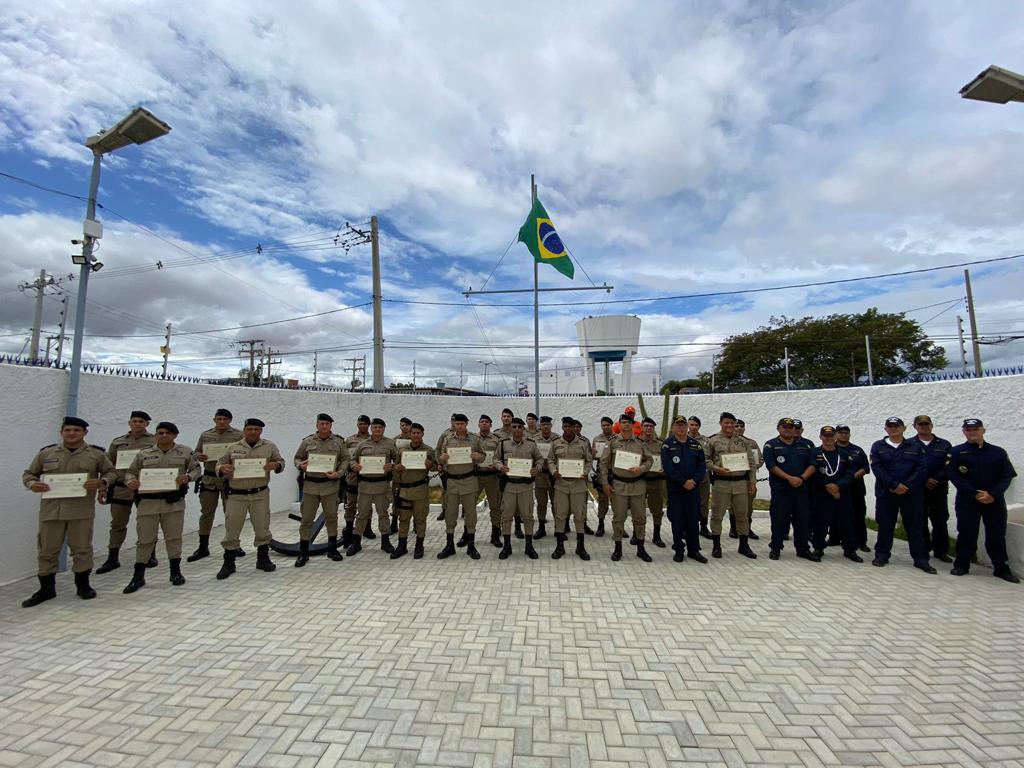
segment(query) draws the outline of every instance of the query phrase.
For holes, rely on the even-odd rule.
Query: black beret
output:
[[[619,421],[627,421],[631,423],[635,422],[633,415],[628,413],[624,413],[619,416]]]
[[[176,435],[179,435],[179,430],[175,424],[171,422],[167,421],[163,421],[158,423],[156,427],[156,431],[165,430],[171,432]]]
[[[492,423],[492,418],[485,414],[483,414],[479,417],[479,421],[485,421],[489,423]]]
[[[254,426],[262,428],[266,427],[265,426],[265,422],[258,418],[248,418],[244,423],[244,427]]]
[[[130,415],[130,419],[138,418],[143,419],[147,421],[151,421],[150,415],[144,411],[138,410],[133,410]]]
[[[361,423],[366,424],[370,424],[371,422],[370,417],[366,415],[359,415],[357,419],[357,424]]]
[[[456,413],[451,416],[451,421],[456,422],[468,422],[468,417],[464,414],[460,413]]]
[[[404,416],[400,418],[399,423],[401,424],[405,424],[410,425],[413,423],[410,418]]]
[[[84,419],[72,416],[67,416],[63,419],[62,428],[66,426],[72,426],[87,429],[89,425]]]
[[[688,417],[688,421],[695,421],[700,427],[701,423],[701,422],[700,418],[695,415],[691,415],[693,416]]]
[[[575,420],[573,417],[565,416],[561,419],[562,425],[570,424],[575,426]]]
[[[537,415],[531,412],[527,414],[527,418],[530,418],[537,419]]]
[[[386,427],[386,422],[382,418],[376,417],[371,420],[371,425],[376,426]]]
[[[653,426],[656,426],[656,421],[649,417],[645,417],[642,421],[643,425],[649,424]]]
[[[318,413],[316,421],[325,421],[333,423],[333,418],[329,414],[325,413]]]
[[[728,412],[721,412],[719,421],[726,419],[730,419],[735,421],[735,417],[732,413]]]
[[[511,422],[511,426],[521,426],[525,427],[525,423],[524,420],[518,417],[514,417]]]
[[[553,422],[553,421],[552,417],[548,416],[544,416],[540,417],[539,422],[543,424],[545,423],[549,424]]]
[[[502,416],[506,414],[510,416],[514,416],[514,412],[509,408],[503,408],[501,412]]]
[[[607,416],[603,416],[600,421],[603,424],[612,424],[614,423],[612,419],[611,418]]]
[[[412,422],[410,426],[411,431],[412,430],[417,430],[417,429],[422,432],[425,432],[424,428],[422,424],[416,422]]]
[[[218,408],[215,413],[215,417],[225,417],[229,419],[233,419],[233,415],[230,410],[223,408]]]

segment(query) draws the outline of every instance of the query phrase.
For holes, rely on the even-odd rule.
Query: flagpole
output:
[[[539,418],[541,416],[540,401],[539,335],[539,292],[538,263],[534,258],[533,272],[534,326],[534,352],[535,374],[535,407],[534,411]],[[534,174],[531,174],[531,211],[534,207],[537,199],[537,189]]]

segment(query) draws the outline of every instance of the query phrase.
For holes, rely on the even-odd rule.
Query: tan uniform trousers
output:
[[[521,519],[525,535],[533,536],[535,524],[534,511],[534,494],[530,491],[529,484],[520,484],[527,487],[526,491],[512,492],[512,484],[510,480],[502,496],[502,511],[501,526],[502,534],[506,536],[511,535],[514,518],[518,517]]]
[[[537,520],[541,523],[546,524],[547,518],[547,511],[550,504],[553,518],[555,512],[554,505],[554,501],[555,495],[553,487],[545,488],[535,487],[534,490],[536,499],[537,511]]]
[[[80,519],[44,521],[40,521],[37,538],[38,558],[38,575],[43,576],[56,574],[58,570],[60,552],[66,538],[73,562],[73,572],[78,573],[91,570],[93,566],[93,550],[92,546],[94,517]]]
[[[599,520],[603,521],[607,516],[609,508],[609,498],[599,489],[595,489],[597,494],[597,504]]]
[[[722,520],[729,511],[736,517],[736,524],[738,535],[745,536],[749,534],[750,511],[750,503],[748,491],[748,482],[744,479],[734,480],[730,479],[716,478],[712,492],[712,511],[710,528],[713,535],[720,536],[722,532]]]
[[[489,510],[490,520],[492,527],[500,527],[501,523],[502,513],[501,498],[502,496],[498,474],[482,474],[477,477],[480,488],[484,493],[486,498]]]
[[[638,540],[643,541],[645,533],[646,515],[645,494],[630,495],[628,496],[617,493],[613,493],[611,501],[613,512],[613,540],[619,543],[624,537],[625,532],[624,525],[628,513],[632,517],[633,529],[633,534]]]
[[[271,540],[269,498],[269,488],[254,494],[228,494],[225,503],[225,534],[222,543],[225,550],[232,550],[240,548],[240,537],[245,520],[248,515],[254,531],[254,546],[269,545]]]
[[[140,504],[140,512],[137,516],[136,524],[137,530],[136,564],[143,564],[148,561],[156,546],[158,531],[162,529],[168,558],[169,560],[180,560],[182,552],[182,535],[185,512],[184,508],[173,511],[152,512],[145,508],[174,510],[173,506],[161,500],[148,502],[143,500]]]
[[[344,518],[346,523],[353,523],[356,519],[358,507],[358,491],[349,490],[343,482],[343,486],[345,497],[345,511]],[[358,487],[354,483],[351,487]]]
[[[475,534],[477,522],[477,501],[479,497],[479,489],[468,492],[458,492],[452,489],[453,483],[449,482],[449,488],[445,491],[444,500],[446,534],[452,535],[457,528],[460,506],[464,517],[464,526],[467,533]]]
[[[212,530],[218,505],[223,497],[224,478],[215,478],[204,474],[201,481],[199,496],[200,507],[199,534],[205,536],[209,536]]]
[[[121,500],[111,499],[110,503],[111,523],[110,527],[108,549],[118,549],[124,544],[131,515],[132,507],[134,503],[132,499]]]
[[[664,514],[664,501],[666,485],[665,480],[660,479],[646,481],[646,504],[652,515],[654,526],[661,526]]]
[[[382,535],[387,535],[390,527],[389,507],[393,498],[390,481],[385,479],[380,481],[360,481],[357,508],[357,514],[355,520],[355,532],[360,536],[370,520],[374,508],[377,514],[379,530]]]
[[[709,477],[705,477],[699,485],[700,501],[700,516],[702,521],[706,524],[709,518],[710,505],[711,485]]]
[[[573,520],[576,533],[580,534],[584,533],[586,518],[588,493],[584,484],[579,491],[570,492],[556,489],[554,504],[554,529],[558,534],[565,530],[566,521],[571,514]]]
[[[425,538],[430,503],[429,498],[415,499],[407,499],[400,496],[397,501],[399,518],[399,538],[404,539],[408,538],[411,520],[415,536],[419,538]]]
[[[338,532],[338,511],[339,501],[337,493],[331,493],[324,496],[304,493],[300,506],[301,520],[299,530],[301,540],[309,541],[316,512],[322,507],[324,511],[328,536],[337,538]]]

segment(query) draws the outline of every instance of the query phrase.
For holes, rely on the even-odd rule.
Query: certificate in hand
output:
[[[731,472],[750,471],[749,455],[745,452],[733,453],[720,454],[722,468]]]
[[[139,477],[140,484],[139,493],[171,491],[178,489],[177,479],[179,472],[178,468],[171,468],[145,468],[141,469]]]
[[[83,484],[88,480],[88,473],[64,473],[60,474],[43,474],[39,481],[50,486],[50,490],[42,493],[41,497],[45,499],[50,498],[68,498],[83,497],[88,494]]]
[[[411,440],[407,438],[396,438],[394,441],[397,449],[401,451],[402,450],[409,448],[411,444]]]
[[[642,458],[641,454],[622,450],[617,450],[615,454],[613,467],[616,469],[627,470],[640,466]]]
[[[533,460],[526,458],[508,458],[509,477],[522,477],[520,478],[530,477],[531,470],[533,467]]]
[[[454,446],[447,449],[449,465],[463,465],[472,464],[472,448],[469,446]]]
[[[581,459],[559,459],[557,463],[559,473],[563,478],[570,479],[577,479],[582,477],[584,473],[584,461]]]
[[[594,449],[594,458],[600,460],[604,455],[608,447],[608,442],[602,442],[595,444]]]
[[[268,476],[265,467],[267,460],[266,458],[240,458],[233,461],[234,471],[232,477],[235,479],[266,479]]]
[[[384,474],[384,465],[386,461],[386,456],[379,456],[365,455],[358,458],[358,462],[361,466],[360,474],[371,475],[380,475]]]
[[[536,444],[542,458],[549,459],[551,455],[551,443],[537,442]]]
[[[308,473],[318,473],[323,474],[335,471],[336,463],[336,458],[333,454],[319,453],[310,453],[307,457],[307,467],[305,471]]]
[[[652,465],[649,471],[652,472],[659,472],[663,470],[660,454],[653,456],[653,460]]]
[[[220,459],[226,454],[232,443],[207,443],[202,445],[202,453],[207,456],[207,461],[215,461]]]
[[[401,454],[401,462],[405,469],[410,470],[426,470],[427,451],[423,450],[414,450],[404,449]]]
[[[494,467],[494,459],[495,451],[491,450],[483,452],[485,453],[485,457],[481,465],[481,466],[486,467]]]
[[[131,465],[135,457],[140,451],[140,449],[122,449],[117,451],[116,458],[115,469],[120,470],[125,470],[131,467]]]

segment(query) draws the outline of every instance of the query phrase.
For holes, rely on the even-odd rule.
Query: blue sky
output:
[[[175,329],[171,370],[204,376],[236,371],[237,340],[260,337],[284,353],[283,373],[310,384],[314,349],[318,349],[320,382],[342,383],[344,358],[371,354],[369,247],[334,248],[337,228],[380,216],[387,382],[412,380],[457,382],[481,387],[486,360],[492,386],[509,387],[532,370],[531,312],[523,295],[466,304],[465,287],[512,287],[530,285],[530,259],[522,244],[509,245],[528,210],[531,172],[564,241],[595,282],[615,285],[614,301],[873,275],[1022,253],[1024,197],[1017,158],[1024,143],[1024,107],[963,101],[956,91],[989,63],[1024,71],[1019,44],[1024,8],[1013,2],[647,3],[601,2],[519,5],[514,9],[407,3],[348,3],[331,9],[252,2],[174,8],[161,4],[13,2],[0,21],[0,170],[77,196],[86,194],[90,159],[81,141],[141,103],[173,126],[170,136],[108,157],[99,198],[106,232],[98,256],[106,266],[91,284],[85,360],[155,366],[165,322]],[[623,311],[643,317],[642,348],[634,369],[641,380],[684,377],[708,368],[716,342],[782,315],[911,310],[955,361],[955,315],[963,313],[961,272],[954,269],[913,278],[673,302],[593,305],[604,293],[547,294],[542,320],[543,371],[580,367],[574,324],[582,315]],[[16,288],[42,268],[60,276],[70,272],[70,240],[79,236],[84,203],[0,179],[0,216],[7,234],[0,294],[0,352],[21,352],[31,323],[32,300]],[[1024,330],[1018,261],[972,270],[981,333],[992,339]],[[1024,343],[985,346],[986,364],[1021,364]],[[196,333],[349,308],[326,316],[250,329]],[[43,330],[57,328],[58,295],[47,300]],[[568,284],[556,271],[542,269],[543,286]],[[154,269],[193,256],[189,267]]]

